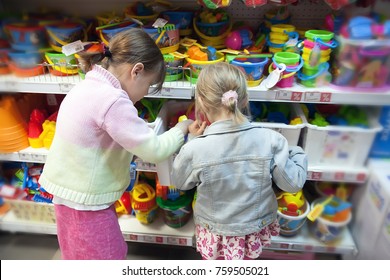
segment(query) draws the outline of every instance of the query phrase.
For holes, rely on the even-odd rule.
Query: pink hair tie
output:
[[[230,90],[226,92],[222,95],[222,104],[226,106],[230,105],[229,104],[229,100],[232,98],[236,104],[238,97],[238,96],[237,92],[232,90]]]

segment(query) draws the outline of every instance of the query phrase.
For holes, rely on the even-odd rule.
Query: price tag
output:
[[[46,156],[44,155],[36,154],[32,154],[31,157],[34,162],[39,163],[44,163],[46,160]]]
[[[22,161],[31,161],[32,159],[32,155],[28,153],[19,153],[19,159]]]
[[[161,91],[161,96],[165,96],[169,97],[173,96],[173,89],[168,87],[163,87]]]
[[[59,83],[59,88],[61,92],[68,92],[72,89],[74,85],[70,83]]]
[[[15,81],[5,81],[5,87],[7,91],[14,92],[18,91],[18,83]]]
[[[343,181],[345,176],[345,173],[343,172],[335,172],[334,179],[337,181]]]
[[[322,176],[322,173],[321,172],[309,171],[308,174],[308,179],[311,180],[321,180]]]
[[[297,102],[301,101],[303,93],[301,92],[292,92],[291,101],[295,101]]]
[[[320,92],[306,92],[304,97],[305,101],[312,102],[320,102],[321,94]]]
[[[79,40],[73,42],[63,46],[62,49],[62,53],[63,53],[67,56],[74,54],[83,50],[84,50],[84,46],[82,42]]]
[[[165,19],[161,18],[157,18],[155,22],[151,25],[155,28],[158,28],[163,27],[169,22]]]
[[[306,92],[305,95],[305,101],[310,102],[316,102],[327,103],[331,102],[332,93],[328,92]]]
[[[277,91],[275,98],[277,100],[286,100],[290,101],[292,97],[292,92],[286,91]]]

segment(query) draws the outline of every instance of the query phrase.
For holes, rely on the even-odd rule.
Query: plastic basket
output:
[[[54,205],[50,203],[45,203],[23,200],[18,200],[4,199],[11,207],[11,211],[14,213],[16,218],[22,220],[34,221],[48,223],[56,223]]]
[[[159,135],[167,131],[171,118],[178,114],[180,112],[185,112],[189,106],[194,102],[190,101],[180,101],[170,100],[164,104],[156,120],[155,132]],[[164,186],[171,186],[171,179],[170,175],[172,170],[172,166],[175,155],[173,155],[166,160],[161,162],[156,165],[157,172],[160,184]]]
[[[302,122],[301,124],[292,125],[288,124],[281,123],[261,122],[253,122],[260,125],[263,127],[269,128],[274,130],[282,134],[287,140],[289,145],[295,146],[297,145],[300,138],[301,133],[306,126],[307,122],[307,120],[299,104],[291,104],[291,114],[290,119],[293,119],[298,117],[301,118]]]
[[[369,124],[369,128],[346,126],[330,125],[322,127],[308,123],[306,125],[306,131],[303,136],[302,146],[308,157],[308,161],[310,165],[339,165],[353,167],[364,166],[366,160],[369,153],[376,134],[382,130],[382,126],[378,123],[378,111],[373,108],[370,110],[366,109]]]

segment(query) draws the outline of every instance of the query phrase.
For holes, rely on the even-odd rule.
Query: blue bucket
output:
[[[48,34],[50,46],[57,52],[62,52],[62,46],[73,42],[78,40],[85,41],[87,40],[86,31],[84,30],[84,26],[80,23],[59,23],[61,24],[49,25],[46,26],[46,30]]]
[[[194,13],[195,12],[189,11],[165,11],[161,13],[161,16],[169,22],[175,24],[177,28],[181,30],[190,29],[192,24]]]
[[[37,52],[25,52],[13,51],[8,53],[8,55],[10,59],[17,67],[22,68],[31,68],[35,67],[43,62],[43,58],[41,53]]]
[[[17,23],[8,24],[4,27],[6,28],[10,43],[13,49],[23,51],[31,51],[36,50],[42,47],[45,47],[47,43],[45,30],[43,26],[36,25],[35,23],[27,22],[19,22]]]
[[[251,55],[246,56],[244,55],[242,56],[238,56],[233,59],[229,61],[229,63],[238,67],[242,69],[246,75],[248,81],[256,81],[262,79],[263,73],[263,71],[269,60],[269,58],[267,57],[262,57],[257,55],[249,56]]]
[[[138,25],[137,23],[129,22],[125,22],[122,24],[111,27],[104,28],[99,30],[98,32],[101,40],[102,40],[104,44],[108,45],[109,41],[117,34],[123,31],[133,28],[138,27]]]

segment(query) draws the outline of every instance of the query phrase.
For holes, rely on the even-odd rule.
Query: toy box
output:
[[[371,151],[370,152],[370,157],[377,158],[390,158],[390,106],[386,106],[382,108],[382,110],[379,121],[382,126],[383,126],[383,130],[377,134],[374,140]]]
[[[364,108],[368,118],[368,128],[354,126],[340,125],[335,125],[319,126],[308,123],[306,125],[305,133],[303,133],[302,146],[306,153],[307,153],[309,165],[336,165],[352,167],[364,166],[376,134],[382,130],[382,126],[378,123],[378,111],[373,108]]]
[[[6,203],[8,203],[12,212],[14,213],[16,218],[22,220],[32,221],[39,222],[50,223],[54,224],[56,221],[55,214],[54,205],[50,203],[37,202],[24,200],[5,199]]]
[[[290,120],[293,120],[297,118],[301,118],[301,123],[293,124],[287,124],[280,122],[266,122],[262,121],[258,122],[253,122],[260,125],[263,127],[272,129],[282,134],[287,140],[289,145],[294,146],[298,145],[298,142],[300,138],[301,133],[306,125],[307,121],[305,116],[299,104],[287,104],[290,108]]]
[[[193,104],[193,101],[179,101],[171,100],[166,102],[161,109],[155,122],[155,126],[154,130],[158,135],[163,133],[168,130],[170,125],[171,119],[180,113],[185,114],[190,105]],[[159,181],[162,186],[171,186],[171,177],[170,175],[172,170],[172,166],[175,155],[171,156],[166,160],[157,164],[156,167],[157,172]]]
[[[370,174],[370,178],[362,188],[354,193],[352,199],[356,209],[351,227],[352,233],[358,249],[357,259],[390,259],[390,161],[380,160],[369,164]]]

